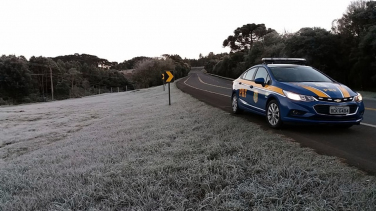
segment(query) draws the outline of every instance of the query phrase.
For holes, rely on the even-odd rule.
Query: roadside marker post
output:
[[[171,105],[171,100],[170,87],[170,83],[174,77],[173,74],[173,72],[171,71],[166,71],[164,72],[166,73],[162,74],[162,78],[163,82],[168,83],[169,100],[169,105]]]
[[[170,90],[170,83],[168,83],[168,87],[169,97],[169,105],[171,105],[171,101]]]

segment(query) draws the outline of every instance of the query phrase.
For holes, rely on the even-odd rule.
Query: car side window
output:
[[[260,67],[257,72],[255,76],[255,79],[260,78],[264,78],[264,81],[267,82],[268,74],[267,70],[265,68],[261,67]]]
[[[267,75],[269,76],[267,76],[265,84],[270,85],[271,84],[271,80],[269,74]]]
[[[251,69],[246,73],[247,74],[243,76],[244,79],[249,80],[253,80],[253,76],[255,72],[257,69],[257,67]]]

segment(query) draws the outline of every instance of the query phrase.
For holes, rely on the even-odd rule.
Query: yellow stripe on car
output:
[[[280,94],[284,96],[283,90],[281,88],[273,86],[269,85],[271,86],[266,86],[266,90],[267,89],[271,91],[273,91]]]
[[[345,88],[338,84],[338,87],[339,89],[342,93],[345,99],[346,98],[350,97],[350,95],[349,93]]]
[[[325,93],[315,88],[309,86],[303,85],[298,85],[316,94],[317,96],[322,97],[331,97],[329,96]]]

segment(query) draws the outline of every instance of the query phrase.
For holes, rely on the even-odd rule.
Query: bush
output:
[[[73,87],[73,89],[71,89],[71,97],[74,98],[79,98],[85,96],[85,90],[83,88],[77,87]]]
[[[7,105],[7,102],[2,98],[0,98],[0,106],[3,105]]]
[[[57,84],[55,88],[55,96],[56,94],[55,98],[58,99],[64,99],[68,97],[69,96],[70,88],[67,82],[61,82],[57,83]]]
[[[34,102],[28,97],[26,97],[22,99],[22,102],[25,103],[29,103]]]

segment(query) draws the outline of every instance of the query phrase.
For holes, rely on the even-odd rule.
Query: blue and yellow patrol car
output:
[[[331,124],[346,128],[358,124],[362,121],[364,112],[364,107],[361,94],[354,91],[312,67],[304,65],[306,59],[294,58],[262,58],[263,64],[253,66],[240,75],[240,77],[233,81],[232,96],[232,109],[233,113],[238,113],[244,110],[249,111],[266,116],[267,123],[273,128],[278,128],[285,122]]]

